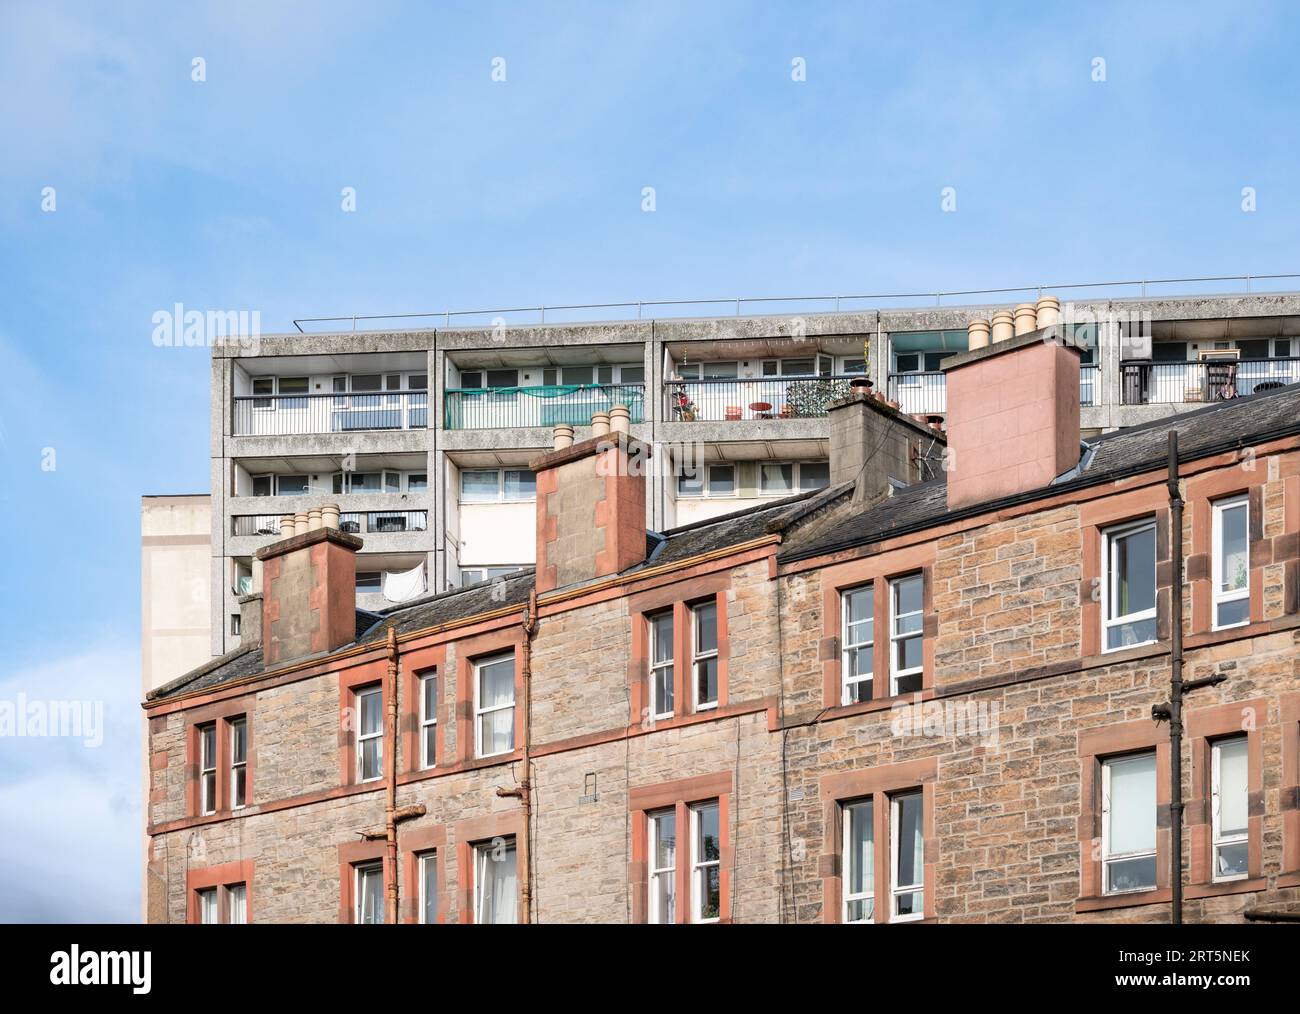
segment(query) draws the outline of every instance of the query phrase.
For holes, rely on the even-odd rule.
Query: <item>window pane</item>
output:
[[[850,644],[859,644],[873,639],[874,615],[873,588],[867,587],[845,592],[845,616],[848,627],[846,641]]]
[[[678,496],[701,496],[704,491],[704,468],[697,468],[694,475],[683,474],[678,476]]]
[[[763,492],[772,493],[779,493],[792,492],[794,488],[793,481],[793,464],[775,464],[765,463],[761,465],[760,474],[761,488]]]
[[[479,912],[477,921],[483,924],[514,924],[517,920],[516,852],[514,843],[512,839],[506,844],[485,845],[478,848],[478,872],[480,876],[478,888]]]
[[[1214,876],[1221,878],[1244,876],[1248,874],[1248,844],[1243,842],[1218,846],[1216,850]]]
[[[408,492],[424,492],[428,490],[427,473],[411,473],[407,479],[407,488]]]
[[[650,619],[652,641],[653,661],[657,664],[671,661],[673,657],[673,617],[671,612],[663,612]]]
[[[360,715],[360,734],[364,736],[381,732],[382,722],[381,692],[377,689],[358,693],[357,698]]]
[[[644,382],[644,366],[637,366],[625,365],[621,367],[620,376],[620,382],[626,384],[640,384]]]
[[[591,385],[594,381],[594,375],[592,366],[566,366],[561,369],[561,382],[565,385]]]
[[[1249,598],[1243,598],[1228,602],[1219,603],[1216,608],[1216,625],[1222,627],[1243,624],[1249,621]]]
[[[524,500],[536,498],[535,477],[531,471],[506,469],[504,475],[506,500]]]
[[[515,686],[514,655],[480,665],[480,691],[479,704],[481,709],[513,704]]]
[[[1215,750],[1218,756],[1219,791],[1219,831],[1220,837],[1247,833],[1248,799],[1248,774],[1247,741],[1244,736],[1216,743]]]
[[[1107,643],[1107,648],[1117,648],[1156,640],[1156,622],[1154,618],[1149,618],[1145,620],[1121,624],[1111,627],[1108,632]]]
[[[800,467],[800,489],[805,491],[825,488],[829,483],[829,465],[826,461],[816,463],[803,463]]]
[[[1109,854],[1113,855],[1154,850],[1156,846],[1156,762],[1154,752],[1107,761],[1109,772]]]
[[[206,769],[215,766],[215,724],[208,724],[201,729],[201,766]]]
[[[1155,531],[1153,527],[1116,538],[1114,542],[1113,561],[1115,568],[1114,588],[1116,593],[1110,607],[1113,618],[1155,609]]]
[[[426,676],[422,678],[423,703],[422,721],[428,721],[437,720],[437,676]]]
[[[1107,872],[1105,888],[1106,892],[1120,892],[1154,888],[1156,881],[1156,859],[1153,855],[1129,860],[1119,860],[1108,863],[1106,868]]]
[[[232,737],[232,763],[242,763],[246,760],[247,752],[247,729],[246,720],[240,719],[231,723]]]
[[[513,751],[514,711],[511,707],[480,715],[482,750],[484,756]]]
[[[706,804],[696,808],[698,829],[697,862],[707,862],[720,860],[720,812],[717,804]]]
[[[216,924],[218,920],[217,893],[215,887],[198,891],[199,903],[199,916],[201,924]]]
[[[735,473],[734,466],[727,465],[725,466],[711,466],[708,470],[708,490],[711,495],[729,495],[735,491]]]
[[[286,377],[280,378],[278,390],[281,395],[298,395],[307,394],[309,390],[308,378],[304,377]]]
[[[302,495],[309,492],[309,478],[304,475],[283,475],[278,477],[277,484],[277,490],[280,496],[293,495]]]
[[[272,476],[257,476],[253,478],[252,488],[254,496],[272,496]]]
[[[918,574],[895,581],[894,585],[896,597],[896,613],[900,615],[912,612],[919,612],[923,607],[923,585],[922,576]],[[907,628],[903,628],[900,632],[906,632]],[[911,629],[920,630],[919,626]]]
[[[351,391],[355,393],[361,393],[378,392],[381,388],[381,376],[377,374],[375,375],[355,375],[351,377]]]
[[[1243,503],[1220,511],[1222,544],[1220,548],[1219,591],[1231,591],[1247,588],[1248,580],[1247,510]]]
[[[706,379],[735,379],[738,375],[738,367],[736,362],[715,362],[702,364],[702,376]]]
[[[377,738],[361,741],[361,767],[360,776],[362,780],[377,779],[382,773],[382,739]]]
[[[231,885],[228,890],[229,920],[231,924],[247,924],[247,901],[246,886],[242,884]]]
[[[696,606],[693,610],[696,626],[696,653],[703,653],[717,650],[717,609],[715,603]]]
[[[359,922],[366,924],[381,924],[384,919],[384,906],[382,872],[381,864],[358,869],[358,884],[360,904]]]
[[[846,878],[846,889],[849,894],[874,893],[874,825],[873,805],[870,800],[844,806],[844,818],[847,829],[845,864]]]
[[[438,907],[438,886],[436,853],[426,853],[420,857],[420,866],[421,886],[423,902],[422,909],[422,922],[426,924],[436,923]]]
[[[720,915],[720,866],[708,866],[699,871],[700,910],[697,918],[704,919],[717,919]]]
[[[409,375],[407,383],[408,389],[414,391],[423,391],[427,389],[427,374],[423,373]]]
[[[897,823],[897,840],[899,852],[897,859],[895,885],[899,887],[919,885],[923,883],[924,860],[922,826],[922,794],[910,793],[906,795],[894,797],[894,810]],[[900,907],[899,914],[904,914]]]
[[[487,471],[462,471],[461,476],[461,499],[468,502],[485,502],[498,500],[499,491],[499,473],[495,470]]]
[[[671,811],[666,811],[655,818],[656,838],[654,848],[653,860],[656,869],[675,868],[675,813]]]

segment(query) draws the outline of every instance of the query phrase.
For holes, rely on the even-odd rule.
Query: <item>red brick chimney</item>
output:
[[[536,585],[538,593],[615,574],[644,561],[646,554],[646,498],[645,473],[650,455],[650,447],[628,436],[626,410],[616,405],[611,413],[614,430],[600,412],[593,421],[594,437],[573,445],[571,426],[556,427],[555,448],[530,463],[536,477],[537,544]]]
[[[356,639],[356,554],[363,544],[362,538],[338,530],[338,507],[332,504],[320,510],[281,519],[281,540],[257,551],[257,558],[262,564],[262,614],[261,635],[264,665],[268,667],[332,651]]]
[[[973,321],[971,350],[945,359],[941,366],[946,375],[947,401],[946,433],[949,451],[947,495],[949,510],[1041,488],[1078,463],[1080,440],[1080,353],[1055,325],[1011,335],[1009,325],[994,328],[994,343],[981,345],[988,330],[987,322]],[[1026,310],[1018,308],[1021,317],[1027,317]]]

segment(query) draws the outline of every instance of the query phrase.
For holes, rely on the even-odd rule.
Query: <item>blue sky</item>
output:
[[[208,489],[208,352],[153,346],[151,315],[169,308],[259,310],[264,331],[284,331],[297,316],[747,294],[913,291],[1124,278],[1298,271],[1296,11],[1283,4],[1091,4],[1074,12],[1043,4],[675,3],[73,4],[0,0],[0,431],[6,595],[0,701],[19,694],[105,701],[105,744],[0,738],[0,919],[137,919],[140,907],[139,496]],[[357,211],[340,211],[340,190],[356,187]],[[1242,187],[1256,188],[1257,211],[1242,212]],[[942,188],[956,189],[956,211],[941,210]],[[55,187],[57,211],[41,210],[44,187]],[[655,187],[656,211],[640,210],[645,186]],[[206,81],[190,79],[195,56],[206,61]],[[790,79],[794,58],[806,61],[806,81]],[[495,57],[505,59],[506,81],[491,80]],[[1093,81],[1094,58],[1105,59],[1105,81]],[[44,448],[56,451],[54,471],[42,470]]]

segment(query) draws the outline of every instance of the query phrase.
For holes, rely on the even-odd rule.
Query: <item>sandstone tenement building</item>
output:
[[[148,909],[150,921],[656,922],[1169,921],[1172,888],[1169,724],[1152,713],[1169,701],[1174,624],[1180,625],[1185,679],[1212,678],[1186,697],[1182,764],[1184,917],[1190,921],[1265,919],[1300,913],[1300,385],[1265,391],[1080,441],[1080,351],[1070,335],[1050,325],[946,357],[946,424],[942,433],[856,388],[828,407],[829,485],[742,512],[657,532],[647,528],[645,456],[654,452],[616,412],[612,430],[573,442],[562,426],[552,447],[529,462],[536,479],[536,567],[378,612],[356,608],[355,559],[366,537],[340,530],[336,506],[281,520],[278,540],[258,548],[262,585],[241,598],[241,647],[149,693]],[[1178,433],[1175,488],[1184,505],[1180,560],[1171,528],[1168,432]]]

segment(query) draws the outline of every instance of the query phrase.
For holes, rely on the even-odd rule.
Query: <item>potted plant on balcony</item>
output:
[[[871,351],[870,344],[870,336],[864,339],[863,348],[864,354],[862,375],[852,378],[849,382],[850,391],[859,391],[869,397],[873,383],[870,377]]]

